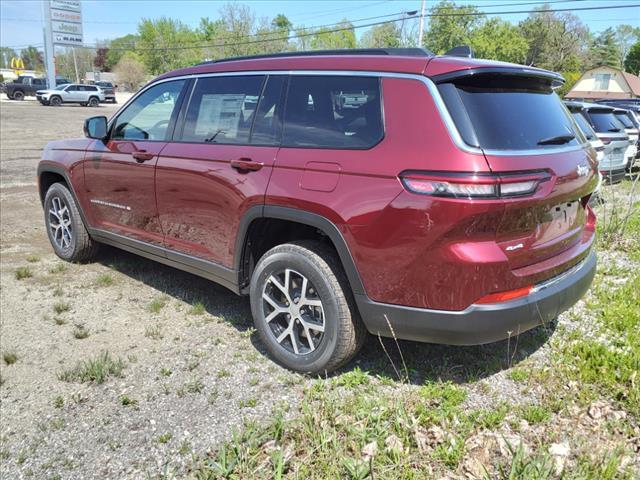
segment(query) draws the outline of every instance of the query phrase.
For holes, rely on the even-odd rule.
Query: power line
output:
[[[265,39],[231,43],[206,44],[189,46],[178,46],[158,48],[133,48],[134,51],[155,51],[182,50],[204,48],[213,48],[239,46],[279,41],[285,41],[312,36],[317,34],[312,27],[308,27],[310,31],[293,35],[269,38]],[[475,16],[483,16],[489,13],[492,15],[502,15],[528,13],[538,13],[527,10],[513,10],[515,11],[486,12],[440,13],[427,14],[424,16],[429,18],[440,17]],[[613,5],[594,7],[565,8],[544,10],[543,13],[552,13],[570,11],[584,11],[603,10],[640,7],[640,3],[631,5]],[[326,30],[322,33],[332,33],[393,23],[406,20],[407,17],[389,20]],[[412,15],[409,19],[415,19],[420,18],[420,15]],[[128,48],[113,48],[116,50],[128,50]]]

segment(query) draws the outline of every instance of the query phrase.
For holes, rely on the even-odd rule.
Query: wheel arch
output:
[[[327,241],[335,249],[347,276],[353,294],[364,294],[365,290],[359,273],[343,235],[335,224],[325,217],[308,211],[282,206],[265,205],[251,207],[241,219],[236,237],[234,266],[238,274],[238,283],[241,291],[245,292],[253,269],[258,259],[251,257],[251,242],[255,235],[255,228],[271,221],[298,225],[307,236],[314,230],[316,238],[325,237]]]
[[[37,173],[38,183],[38,188],[41,204],[44,208],[44,202],[47,191],[53,183],[63,183],[69,190],[73,199],[76,204],[82,220],[87,228],[91,225],[88,223],[83,210],[82,205],[79,201],[72,182],[67,171],[64,167],[58,165],[47,163],[41,163],[38,167]]]

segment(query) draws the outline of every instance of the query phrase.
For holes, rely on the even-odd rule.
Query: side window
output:
[[[67,92],[72,92],[77,91],[79,90],[77,86],[72,85],[67,87],[64,90]]]
[[[166,139],[168,127],[180,98],[183,94],[184,80],[160,83],[148,89],[138,96],[117,118],[113,124],[110,139],[137,140],[153,140],[160,141]]]
[[[251,128],[265,77],[261,76],[242,76],[236,77],[211,77],[199,78],[196,82],[187,112],[181,140],[186,142],[232,144],[248,143]]]
[[[378,78],[371,77],[329,76],[295,76],[290,76],[284,120],[283,146],[291,146],[326,148],[370,148],[380,141],[384,134],[383,129],[381,106],[380,83]]]
[[[284,75],[269,76],[269,77],[259,104],[250,139],[251,144],[264,145],[273,145],[279,143],[282,129],[282,98],[283,90],[286,84],[287,77]]]

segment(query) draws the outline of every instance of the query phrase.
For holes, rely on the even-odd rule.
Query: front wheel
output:
[[[60,106],[62,103],[62,99],[58,96],[52,96],[49,101],[49,104],[52,106]]]
[[[277,246],[265,253],[258,263],[252,276],[250,288],[251,307],[255,326],[268,350],[279,363],[292,370],[315,374],[333,371],[346,363],[357,353],[367,335],[353,301],[345,274],[336,255],[332,250],[317,242],[296,242]]]
[[[85,262],[91,260],[97,252],[98,244],[91,239],[85,227],[74,199],[68,188],[63,183],[54,183],[47,191],[44,202],[45,222],[49,239],[56,255],[67,261],[74,262]]]

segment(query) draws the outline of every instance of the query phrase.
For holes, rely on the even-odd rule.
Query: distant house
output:
[[[583,99],[587,100],[640,98],[640,77],[634,75],[608,66],[602,66],[586,71],[566,95],[565,98],[570,99]]]

